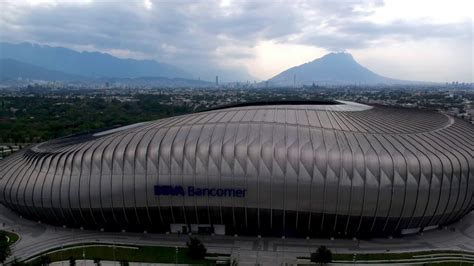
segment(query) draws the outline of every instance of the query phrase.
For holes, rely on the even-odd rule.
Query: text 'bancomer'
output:
[[[158,185],[157,185],[154,188],[154,194],[157,196],[186,196],[193,197],[198,196],[221,197],[245,197],[246,189],[222,188],[199,188],[192,186],[183,187],[183,186]]]

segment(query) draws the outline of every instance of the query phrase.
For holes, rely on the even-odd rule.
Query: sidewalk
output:
[[[337,239],[333,240],[327,239],[293,239],[221,236],[200,235],[199,237],[211,253],[220,253],[229,254],[239,261],[239,265],[243,265],[259,263],[266,265],[281,265],[285,263],[294,263],[299,256],[307,256],[321,245],[325,245],[336,253],[356,253],[395,252],[443,249],[455,250],[474,251],[474,213],[472,212],[459,222],[450,226],[447,230],[438,229],[420,234],[408,236],[401,238],[385,239],[379,238],[367,240]],[[20,240],[13,246],[11,258],[25,259],[53,248],[60,248],[68,245],[82,243],[102,243],[184,247],[188,239],[186,235],[138,233],[103,232],[57,227],[41,224],[21,218],[6,208],[0,205],[0,223],[6,223],[1,229],[12,231],[20,234]]]

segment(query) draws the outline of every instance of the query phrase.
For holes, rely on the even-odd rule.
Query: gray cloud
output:
[[[106,2],[94,2],[86,4],[74,4],[70,3],[30,7],[13,1],[5,3],[0,18],[2,40],[15,42],[26,41],[70,47],[85,47],[101,51],[123,50],[194,70],[202,77],[209,78],[218,73],[240,73],[232,78],[249,78],[242,67],[231,66],[227,62],[252,57],[251,48],[264,40],[312,45],[330,50],[341,50],[368,47],[371,43],[383,38],[417,39],[422,38],[449,38],[470,35],[470,23],[450,24],[411,23],[406,21],[395,22],[387,25],[378,25],[364,19],[372,13],[374,8],[384,5],[382,1],[359,0],[339,1],[315,1],[309,0],[287,1],[235,1],[226,7],[221,7],[219,1],[202,0],[200,1],[155,1],[151,9],[147,10],[141,1]],[[234,49],[221,49],[227,47],[242,47],[241,52]]]
[[[368,47],[372,45],[372,43],[384,38],[398,39],[403,40],[419,40],[433,38],[449,38],[466,39],[471,40],[472,37],[471,33],[472,25],[467,21],[461,23],[443,24],[439,25],[419,23],[409,23],[405,21],[396,21],[385,25],[381,25],[365,21],[354,21],[345,23],[341,21],[330,24],[336,32],[327,33],[316,31],[307,31],[297,42],[304,44],[311,44],[316,46],[325,48],[332,51],[336,51],[348,49],[356,49]]]

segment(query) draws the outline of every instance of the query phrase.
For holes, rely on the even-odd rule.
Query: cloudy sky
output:
[[[27,42],[66,47],[80,51],[101,51],[123,58],[152,59],[177,65],[198,76],[208,79],[217,74],[225,80],[250,79],[264,80],[290,67],[307,62],[331,52],[345,51],[352,53],[355,59],[373,71],[392,78],[414,80],[474,82],[473,65],[474,57],[473,28],[474,0],[435,1],[431,0],[373,0],[290,0],[286,1],[268,0],[206,0],[198,1],[106,0],[66,0],[0,0],[0,41],[13,42]]]

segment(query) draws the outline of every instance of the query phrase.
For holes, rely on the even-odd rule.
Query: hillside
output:
[[[355,61],[351,54],[347,53],[330,53],[316,60],[288,69],[268,80],[269,85],[276,86],[310,85],[314,83],[318,84],[329,85],[360,84],[370,85],[379,84],[409,83],[409,81],[405,81],[388,78],[377,74],[366,68]]]

